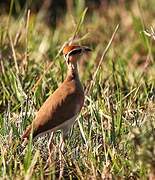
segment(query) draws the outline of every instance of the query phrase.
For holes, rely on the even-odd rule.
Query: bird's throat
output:
[[[68,70],[67,75],[73,78],[78,79],[79,79],[78,69],[77,64],[77,63],[72,64],[74,63],[70,63],[68,66]]]

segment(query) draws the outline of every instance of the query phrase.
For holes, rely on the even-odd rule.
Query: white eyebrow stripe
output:
[[[65,59],[67,60],[69,56],[73,51],[78,50],[76,51],[80,50],[84,50],[83,49],[82,47],[77,47],[79,48],[76,48],[70,51],[66,54],[64,56]]]
[[[81,47],[77,47],[79,48],[76,48],[72,50],[68,53],[67,52],[68,56],[74,51],[82,50],[81,51],[84,49]]]

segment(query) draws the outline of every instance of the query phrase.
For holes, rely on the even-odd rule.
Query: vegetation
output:
[[[79,61],[79,68],[81,79],[85,89],[86,95],[84,107],[77,121],[71,131],[69,139],[66,143],[62,161],[64,166],[63,179],[145,179],[155,176],[155,67],[155,63],[154,59],[155,51],[155,46],[152,32],[150,27],[153,26],[154,18],[155,3],[153,0],[147,1],[142,0],[140,1],[133,1],[129,4],[125,3],[119,4],[113,4],[105,8],[104,6],[93,10],[85,9],[84,1],[78,1],[74,8],[71,8],[58,22],[54,30],[45,23],[44,24],[43,17],[47,13],[41,10],[36,14],[26,9],[19,14],[16,18],[11,15],[11,5],[9,14],[0,15],[0,113],[0,178],[5,179],[55,179],[59,176],[60,166],[59,152],[60,132],[55,133],[52,154],[52,161],[50,166],[46,166],[48,154],[47,147],[48,135],[38,139],[34,142],[30,141],[23,151],[19,148],[21,143],[20,137],[26,127],[32,120],[36,112],[45,100],[58,86],[65,78],[66,70],[66,66],[60,51],[63,45],[69,41],[79,44],[90,46],[93,50],[92,54]],[[108,45],[107,52],[105,50]]]

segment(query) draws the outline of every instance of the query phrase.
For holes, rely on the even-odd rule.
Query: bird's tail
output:
[[[22,138],[22,142],[23,141],[26,139],[28,139],[31,133],[31,125],[29,126],[28,127],[24,132],[21,138]]]
[[[28,144],[28,140],[30,136],[31,132],[31,126],[27,126],[29,127],[26,129],[21,137],[21,139],[20,143],[17,148],[18,155],[19,154],[23,154],[24,151],[27,144]]]

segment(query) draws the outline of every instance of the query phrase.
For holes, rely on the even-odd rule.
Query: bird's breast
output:
[[[80,94],[82,95],[78,96],[78,101],[76,107],[76,113],[80,112],[83,106],[84,102],[84,94]]]

